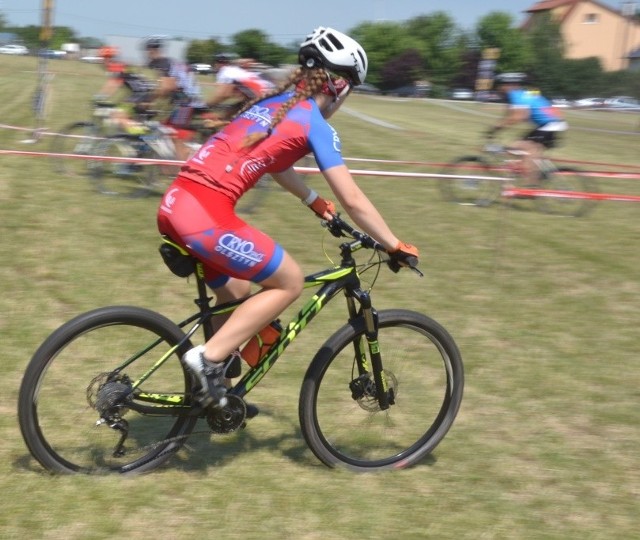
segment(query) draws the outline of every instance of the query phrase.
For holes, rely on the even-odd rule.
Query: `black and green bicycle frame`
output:
[[[305,277],[305,288],[319,287],[318,291],[308,300],[295,317],[282,331],[279,338],[253,368],[246,372],[229,393],[242,398],[265,376],[285,350],[316,316],[340,291],[344,291],[350,324],[362,317],[365,327],[364,339],[354,340],[354,380],[367,376],[372,370],[380,409],[385,410],[393,403],[393,396],[389,394],[387,382],[384,374],[378,340],[378,320],[369,292],[362,289],[357,265],[351,254],[362,247],[358,239],[341,245],[341,264],[337,267],[318,272]],[[233,311],[246,299],[210,307],[212,298],[208,296],[201,263],[196,263],[196,277],[198,297],[195,301],[199,308],[199,312],[178,324],[182,328],[195,322],[186,334],[184,339],[169,350],[144,374],[137,380],[131,382],[134,389],[134,400],[129,404],[130,408],[146,414],[175,415],[189,414],[197,415],[200,411],[198,407],[189,406],[184,395],[153,394],[142,391],[140,386],[202,327],[206,341],[211,337],[212,331],[208,323],[211,317]],[[161,341],[157,340],[139,354],[129,359],[114,372],[118,373]],[[150,406],[141,405],[140,401],[154,405]]]

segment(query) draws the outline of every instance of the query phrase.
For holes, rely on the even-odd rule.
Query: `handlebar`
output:
[[[360,247],[363,247],[384,253],[389,256],[387,263],[389,267],[392,271],[397,273],[402,267],[407,267],[419,274],[422,278],[423,274],[417,268],[419,261],[417,257],[413,256],[408,256],[400,252],[391,253],[381,244],[369,235],[354,228],[337,214],[332,214],[333,218],[330,220],[323,220],[321,223],[323,227],[327,228],[334,237],[351,237],[356,241],[350,244],[351,252]]]

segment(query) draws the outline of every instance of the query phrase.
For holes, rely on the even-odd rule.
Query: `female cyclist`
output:
[[[302,293],[304,276],[299,266],[286,251],[266,234],[244,222],[234,211],[236,201],[266,173],[270,173],[280,185],[297,197],[321,218],[330,219],[335,211],[333,203],[309,189],[293,169],[293,164],[311,151],[323,175],[341,206],[362,230],[375,238],[401,262],[403,258],[419,255],[416,247],[398,240],[380,214],[354,181],[341,156],[339,136],[326,120],[337,111],[353,86],[363,83],[367,70],[367,55],[355,40],[333,29],[320,27],[307,36],[299,51],[300,65],[287,82],[264,97],[249,102],[224,129],[211,137],[182,168],[180,174],[164,195],[158,213],[158,229],[204,263],[206,283],[214,290],[217,304],[249,295],[251,281],[263,289],[239,306],[220,326],[209,341],[188,351],[181,360],[194,374],[200,387],[196,397],[202,406],[222,407],[226,404],[225,363],[232,353],[284,311]],[[255,408],[247,416],[258,414]]]

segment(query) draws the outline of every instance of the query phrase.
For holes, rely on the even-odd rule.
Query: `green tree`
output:
[[[188,63],[211,63],[214,55],[225,50],[224,45],[218,40],[212,37],[206,40],[194,40],[189,43],[186,53],[186,58]]]
[[[359,25],[347,33],[359,42],[367,53],[369,66],[368,68],[367,81],[377,86],[384,84],[382,78],[381,72],[383,68],[389,61],[410,49],[421,50],[421,42],[408,34],[403,24],[391,22],[385,22],[377,23],[367,22]]]
[[[14,27],[6,28],[5,31],[15,33],[28,48],[35,50],[41,47],[41,42],[40,38],[41,32],[41,26],[30,25],[23,27]],[[69,27],[54,27],[52,37],[48,45],[49,48],[58,49],[65,43],[78,42],[79,40],[74,30]]]
[[[500,48],[500,55],[496,69],[501,72],[516,71],[526,71],[529,65],[529,49],[527,40],[519,28],[514,25],[513,17],[509,13],[495,11],[490,13],[481,19],[476,26],[477,46],[482,50],[488,48]]]
[[[567,64],[564,59],[565,46],[559,23],[552,18],[550,13],[541,13],[534,18],[530,28],[527,33],[527,37],[532,54],[530,61],[529,73],[536,86],[544,93],[548,95],[562,95],[565,90],[565,68]]]
[[[419,50],[424,60],[424,67],[428,77],[436,84],[449,85],[451,81],[459,71],[463,64],[464,54],[468,44],[467,36],[457,26],[452,18],[444,12],[434,12],[433,14],[417,17],[410,20],[405,25],[407,34],[420,42]]]
[[[412,84],[421,78],[424,72],[423,60],[418,50],[414,49],[408,49],[399,55],[391,59],[385,63],[380,72],[381,81],[380,86],[383,90],[389,90],[403,86]]]
[[[269,40],[267,35],[263,31],[256,29],[250,29],[235,34],[232,38],[233,45],[233,49],[240,57],[251,58],[264,63],[272,65],[278,65],[284,61],[289,55],[289,51],[285,48],[274,43]]]

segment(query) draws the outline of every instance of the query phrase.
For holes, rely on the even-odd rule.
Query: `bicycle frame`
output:
[[[245,373],[236,385],[229,389],[228,393],[242,398],[265,376],[285,350],[316,316],[340,291],[344,291],[350,321],[360,317],[364,318],[366,331],[365,336],[372,364],[369,368],[363,342],[354,342],[354,355],[359,377],[365,375],[372,369],[380,408],[385,411],[393,402],[393,397],[389,395],[387,381],[383,371],[380,350],[377,338],[377,314],[372,305],[369,293],[361,288],[357,265],[351,254],[361,248],[358,239],[340,245],[342,260],[339,266],[305,276],[305,288],[320,287],[318,291],[306,302],[292,321],[284,327],[279,338],[255,366]],[[200,311],[178,324],[181,329],[194,322],[183,340],[168,351],[145,373],[138,379],[132,382],[135,398],[156,405],[149,408],[134,402],[129,402],[128,407],[146,414],[177,414],[198,415],[203,411],[197,407],[185,406],[184,395],[169,395],[151,394],[135,390],[158,369],[202,326],[206,341],[211,337],[212,331],[208,322],[213,316],[231,312],[244,302],[247,298],[211,307],[211,298],[207,294],[202,263],[196,262],[196,281],[198,296],[195,301]],[[159,340],[147,347],[137,355],[129,359],[113,372],[117,374],[143,354],[159,344]]]

